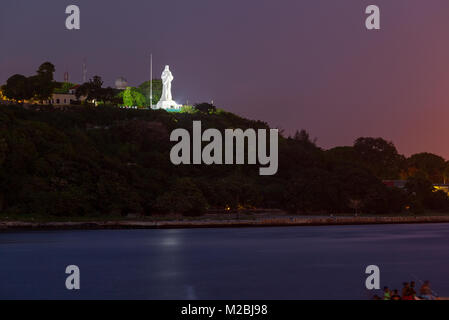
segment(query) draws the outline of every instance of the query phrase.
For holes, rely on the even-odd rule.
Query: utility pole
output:
[[[83,63],[83,71],[82,69],[83,75],[83,83],[86,83],[87,81],[87,65],[86,58],[84,58]]]
[[[150,54],[150,101],[151,109],[153,109],[153,89],[152,85],[153,79],[153,63],[152,54]]]

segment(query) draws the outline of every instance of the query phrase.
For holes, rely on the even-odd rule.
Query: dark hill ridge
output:
[[[199,112],[193,114],[158,111],[122,109],[111,107],[88,108],[84,107],[74,107],[64,111],[47,108],[38,111],[25,109],[19,106],[1,106],[0,111],[0,211],[4,214],[28,215],[33,214],[56,216],[77,216],[180,213],[188,215],[202,214],[209,210],[264,208],[284,209],[294,213],[333,213],[358,211],[369,213],[384,213],[401,211],[407,206],[426,206],[424,199],[416,205],[406,192],[388,188],[376,177],[368,164],[334,156],[332,152],[323,151],[313,143],[304,131],[292,138],[279,138],[279,170],[277,175],[264,177],[258,175],[258,166],[239,165],[219,166],[173,166],[168,155],[173,144],[169,140],[170,131],[177,128],[184,128],[190,131],[194,120],[201,120],[203,129],[214,128],[221,130],[232,128],[268,128],[266,123],[245,119],[223,111],[207,114]],[[442,203],[438,209],[445,210],[448,203]]]

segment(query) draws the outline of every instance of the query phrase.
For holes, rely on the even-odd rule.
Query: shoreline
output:
[[[268,227],[321,226],[379,225],[402,224],[426,224],[449,223],[449,216],[416,216],[412,217],[297,217],[267,218],[252,220],[243,219],[219,220],[203,220],[189,221],[185,220],[169,221],[131,221],[106,221],[72,222],[31,222],[9,221],[0,221],[0,231],[28,230],[103,230],[126,229],[188,229],[211,228],[245,228]]]

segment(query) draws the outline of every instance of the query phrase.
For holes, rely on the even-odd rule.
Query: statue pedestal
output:
[[[159,101],[157,105],[156,104],[156,109],[165,109],[163,110],[169,109],[173,109],[177,110],[181,109],[182,105],[177,104],[175,101]]]

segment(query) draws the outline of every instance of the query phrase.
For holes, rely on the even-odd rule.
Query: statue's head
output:
[[[169,65],[166,65],[165,67],[165,71],[171,71],[169,69]]]

